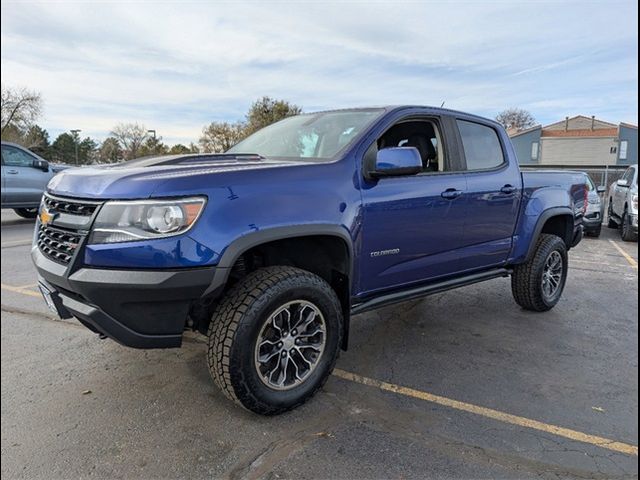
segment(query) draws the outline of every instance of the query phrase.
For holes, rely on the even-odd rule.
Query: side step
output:
[[[500,268],[446,280],[404,290],[381,295],[355,305],[351,309],[351,314],[354,315],[385,306],[418,298],[442,292],[484,281],[496,278],[507,277],[511,275],[512,271],[505,268]]]

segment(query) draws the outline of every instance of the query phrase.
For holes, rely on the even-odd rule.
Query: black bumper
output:
[[[180,346],[190,304],[201,297],[207,291],[212,291],[216,267],[174,270],[124,270],[81,268],[74,271],[45,257],[37,248],[32,248],[32,258],[38,272],[39,282],[52,293],[51,297],[61,317],[65,318],[75,317],[84,325],[93,331],[111,338],[126,346],[137,348],[168,348]]]
[[[601,215],[598,211],[597,213],[590,214],[583,217],[582,223],[585,231],[589,232],[593,232],[601,229],[603,220]]]

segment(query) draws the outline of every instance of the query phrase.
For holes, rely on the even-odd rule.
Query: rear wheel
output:
[[[626,208],[622,220],[620,229],[621,235],[622,240],[630,242],[633,241],[637,241],[637,233],[633,232],[631,221],[631,217],[628,212]]]
[[[568,268],[568,261],[567,248],[563,240],[556,235],[542,234],[538,240],[532,259],[523,264],[516,266],[512,276],[512,292],[515,300],[523,309],[540,312],[547,311],[554,307],[559,301],[565,286]]]
[[[29,219],[33,219],[37,217],[38,209],[36,208],[18,208],[13,211],[19,216],[23,218]]]
[[[340,302],[330,285],[321,278],[309,272],[291,267],[269,267],[255,271],[242,280],[229,292],[216,309],[208,331],[208,363],[210,372],[215,382],[228,398],[247,409],[260,414],[270,415],[284,412],[300,405],[315,394],[324,383],[334,367],[338,355],[342,332],[342,312]]]

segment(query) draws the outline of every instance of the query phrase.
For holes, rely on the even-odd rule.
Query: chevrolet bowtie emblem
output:
[[[42,225],[46,226],[50,223],[52,222],[55,217],[55,214],[51,214],[50,212],[43,208],[40,214],[40,221]]]

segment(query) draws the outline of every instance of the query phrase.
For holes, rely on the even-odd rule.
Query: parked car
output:
[[[224,154],[175,155],[101,168],[70,169],[51,180],[41,207],[32,254],[45,300],[62,318],[75,317],[92,331],[134,348],[179,347],[185,327],[208,336],[207,360],[211,376],[228,398],[256,413],[275,414],[301,405],[320,388],[334,367],[340,348],[347,349],[350,316],[386,305],[509,275],[515,300],[524,310],[548,311],[559,302],[567,277],[567,251],[581,241],[587,193],[582,173],[521,172],[508,136],[499,123],[464,113],[428,107],[391,107],[321,112],[290,117],[254,133]]]
[[[1,209],[13,209],[15,213],[24,218],[36,218],[39,204],[46,186],[50,179],[57,173],[67,167],[59,165],[54,165],[23,147],[13,143],[2,141],[1,146],[2,163],[1,170],[2,187],[1,192]]]
[[[604,217],[604,203],[599,195],[606,192],[606,188],[603,186],[596,186],[591,178],[585,173],[585,181],[587,185],[588,197],[587,209],[583,221],[585,234],[596,237],[600,236],[602,228],[602,224]]]
[[[636,164],[629,167],[625,172],[622,178],[612,185],[609,193],[608,224],[609,228],[615,228],[620,230],[621,236],[624,241],[638,241],[638,235],[638,165]]]

